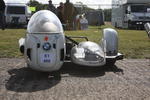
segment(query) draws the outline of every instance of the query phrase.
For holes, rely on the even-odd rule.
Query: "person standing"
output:
[[[0,0],[0,25],[3,31],[5,28],[5,14],[4,16],[5,8],[5,2],[2,0]]]
[[[52,11],[53,13],[57,15],[57,11],[54,5],[53,5],[51,0],[49,0],[48,10]]]
[[[62,23],[64,23],[64,17],[63,19],[64,13],[64,5],[61,1],[59,7],[57,7],[57,15],[61,22]]]
[[[70,0],[66,0],[66,3],[64,5],[64,16],[65,24],[69,25],[67,27],[67,29],[72,30],[73,29],[73,25],[74,19],[76,15],[76,10],[73,4],[69,2],[71,1]]]

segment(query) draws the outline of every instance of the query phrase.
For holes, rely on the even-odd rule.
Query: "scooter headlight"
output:
[[[51,47],[50,43],[44,43],[43,45],[43,49],[46,50],[50,50],[51,48]]]

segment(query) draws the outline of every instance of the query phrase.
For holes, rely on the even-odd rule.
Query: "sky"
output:
[[[88,7],[96,8],[94,9],[99,8],[105,9],[106,8],[110,8],[110,6],[104,6],[105,4],[111,5],[111,0],[70,0],[70,2],[74,3],[78,2],[82,2],[84,4],[89,4],[93,6],[90,6]],[[5,2],[10,3],[19,3],[17,2],[22,3],[26,3],[30,0],[4,0]],[[59,4],[60,2],[64,2],[67,0],[52,0],[53,4]],[[49,0],[35,0],[38,1],[41,3],[45,3],[44,4],[48,3]],[[101,6],[98,6],[97,4],[103,5],[103,6],[100,7]],[[92,4],[96,4],[95,6]]]

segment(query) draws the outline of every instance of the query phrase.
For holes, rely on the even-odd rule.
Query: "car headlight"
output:
[[[43,45],[43,49],[46,50],[50,50],[51,48],[51,47],[50,43],[44,43]]]

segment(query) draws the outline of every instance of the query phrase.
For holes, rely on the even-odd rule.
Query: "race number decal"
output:
[[[52,59],[52,55],[47,53],[45,53],[41,55],[41,62],[44,63],[51,63]]]

